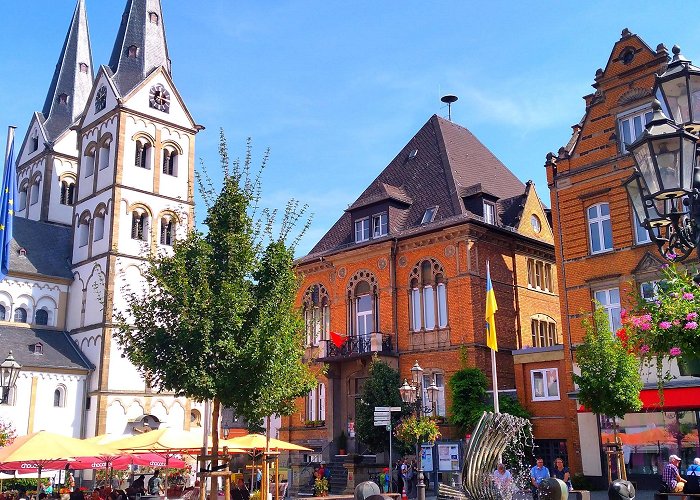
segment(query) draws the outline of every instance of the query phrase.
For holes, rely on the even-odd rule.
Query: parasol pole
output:
[[[165,477],[164,482],[165,496],[165,500],[169,499],[168,498],[168,465],[170,457],[170,453],[166,453],[165,456],[165,471],[164,473]]]

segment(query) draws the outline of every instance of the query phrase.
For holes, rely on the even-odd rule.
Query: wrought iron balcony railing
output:
[[[326,361],[341,361],[345,359],[369,356],[375,353],[395,354],[395,349],[392,342],[392,335],[379,332],[369,334],[356,336],[349,336],[341,346],[339,347],[330,340],[325,340],[320,343],[320,348],[319,359]]]

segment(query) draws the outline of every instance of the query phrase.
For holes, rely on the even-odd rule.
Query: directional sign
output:
[[[374,414],[375,418],[378,417],[385,417],[390,418],[391,414],[391,412],[383,412],[375,411]]]
[[[374,426],[384,427],[384,426],[388,427],[390,426],[390,422],[388,421],[375,421],[374,424]]]
[[[379,422],[383,422],[384,424],[385,425],[391,422],[392,421],[388,418],[379,418],[375,417],[374,420],[375,424],[377,424]]]
[[[374,409],[375,412],[390,412],[392,408],[393,407],[383,407],[375,406]]]

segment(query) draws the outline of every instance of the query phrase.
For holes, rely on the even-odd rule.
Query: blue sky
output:
[[[460,96],[453,108],[453,120],[471,131],[523,181],[533,179],[541,198],[550,204],[543,165],[546,154],[565,144],[584,111],[583,95],[590,93],[596,69],[605,65],[611,49],[625,27],[638,34],[654,49],[658,43],[682,45],[684,55],[700,63],[700,31],[690,19],[698,16],[697,2],[679,1],[671,3],[635,1],[439,1],[298,0],[294,1],[162,0],[175,82],[196,120],[207,127],[197,138],[197,155],[216,172],[218,131],[222,126],[228,137],[232,156],[243,155],[246,137],[252,137],[258,159],[269,146],[272,156],[264,177],[264,206],[282,207],[290,196],[310,205],[315,220],[297,252],[304,255],[433,113],[446,117],[447,111],[438,98],[447,92]],[[35,0],[3,3],[4,26],[0,34],[0,126],[16,124],[22,138],[32,112],[41,108],[76,0]],[[95,65],[107,63],[126,0],[86,0]]]

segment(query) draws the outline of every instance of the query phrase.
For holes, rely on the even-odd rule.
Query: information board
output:
[[[423,470],[427,472],[434,472],[433,454],[433,445],[421,445],[421,465]]]
[[[440,471],[460,471],[459,449],[459,445],[455,443],[456,444],[438,444],[438,466]]]

